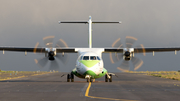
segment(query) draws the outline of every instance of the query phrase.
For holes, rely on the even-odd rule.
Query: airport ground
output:
[[[101,101],[105,100],[134,101],[171,101],[169,100],[175,101],[179,101],[180,97],[180,81],[162,78],[146,75],[144,75],[136,73],[115,73],[119,76],[117,77],[113,77],[113,82],[104,82],[104,77],[96,80],[96,81],[92,83],[88,83],[83,79],[75,78],[75,82],[66,82],[66,77],[61,77],[61,75],[65,73],[61,73],[57,72],[59,73],[51,73],[40,75],[26,77],[8,80],[0,81],[0,101],[64,101]]]

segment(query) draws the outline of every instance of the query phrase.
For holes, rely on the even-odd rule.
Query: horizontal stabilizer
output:
[[[109,24],[107,23],[112,24],[110,23],[115,24],[121,24],[122,22],[121,21],[117,22],[112,22],[100,21],[92,21],[92,23],[102,23],[103,24],[104,23]]]
[[[112,22],[98,21],[92,21],[92,23],[106,24],[121,24],[123,22],[119,21],[121,22]],[[90,22],[87,21],[59,21],[59,24],[64,23],[79,23],[86,24]]]
[[[85,24],[89,22],[87,21],[59,21],[59,25],[61,23],[84,23]]]

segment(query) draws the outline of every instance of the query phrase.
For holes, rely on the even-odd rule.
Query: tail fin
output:
[[[63,22],[59,21],[59,25],[61,23],[80,23],[89,24],[89,43],[88,41],[89,45],[89,48],[92,48],[92,24],[94,23],[105,24],[103,23],[112,24],[121,24],[121,22],[111,22],[97,21],[92,21],[92,17],[90,15],[89,17],[89,21],[61,21]]]

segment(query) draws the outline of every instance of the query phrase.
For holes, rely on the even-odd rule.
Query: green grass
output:
[[[165,78],[169,79],[178,80],[180,81],[180,72],[174,71],[129,71],[129,73],[143,73],[144,74],[153,76],[158,77]]]
[[[40,71],[4,71],[0,70],[0,80],[4,80],[16,78],[24,77],[33,76],[45,74],[49,73],[53,73],[54,72]],[[53,71],[56,72],[58,71]]]

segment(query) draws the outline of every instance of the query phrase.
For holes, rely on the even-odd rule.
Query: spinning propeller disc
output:
[[[34,53],[37,53],[37,48],[42,48],[41,52],[39,53],[43,54],[44,53],[46,55],[48,56],[42,57],[44,58],[36,59],[34,60],[37,65],[42,68],[44,68],[48,62],[49,58],[48,53],[51,53],[56,51],[52,49],[60,48],[58,49],[64,48],[68,48],[68,46],[64,40],[60,39],[58,41],[55,46],[54,48],[53,45],[54,36],[46,36],[48,37],[44,37],[43,40],[46,47],[47,48],[51,51],[46,51],[44,52],[42,51],[46,49],[42,47],[39,44],[39,42],[37,42],[34,49]],[[52,54],[54,55],[50,57],[53,58],[55,58],[50,61],[50,65],[49,70],[59,70],[59,66],[57,60],[58,58],[62,63],[66,64],[68,59],[68,55],[67,53],[63,54],[59,53],[54,53],[56,54]]]
[[[129,61],[131,61],[133,65],[134,69],[134,70],[138,70],[143,64],[143,60],[139,58],[133,56],[129,57],[132,59],[128,60],[124,60],[123,57],[125,57],[125,53],[113,53],[109,53],[111,63],[115,63],[121,61],[123,58],[123,61],[119,67],[116,68],[121,71],[126,72],[130,70],[129,63]],[[115,42],[114,40],[114,43],[112,45],[113,48],[123,49],[124,51],[125,52],[130,52],[130,48],[132,48],[134,44],[137,40],[137,38],[130,36],[126,36],[126,48],[123,48],[123,44],[121,42],[119,37]],[[143,50],[143,54],[145,57],[145,50],[143,45],[141,43],[139,46],[135,46],[137,47],[133,49],[140,48],[144,49]],[[134,53],[130,53],[131,55]]]

